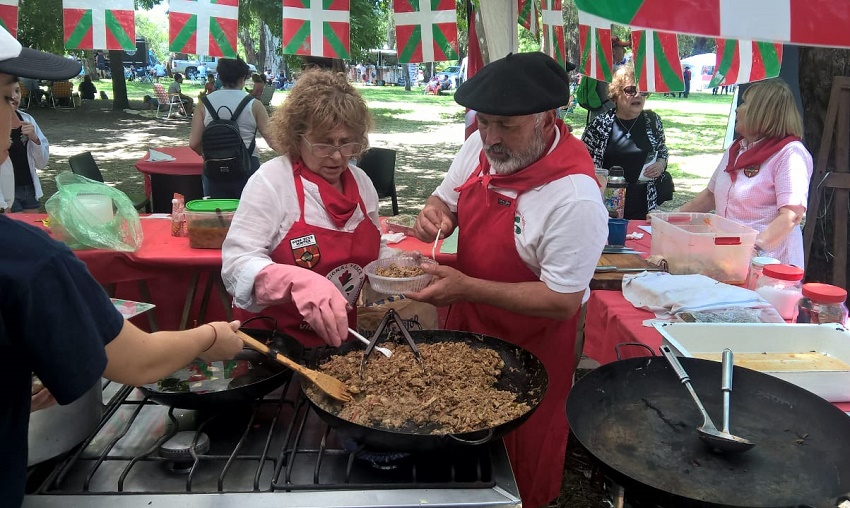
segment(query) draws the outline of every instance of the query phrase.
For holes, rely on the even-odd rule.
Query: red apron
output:
[[[462,302],[451,305],[445,328],[491,335],[513,343],[531,352],[541,360],[546,368],[549,382],[545,397],[532,416],[520,427],[504,438],[524,507],[536,507],[545,505],[558,496],[561,488],[568,431],[565,407],[574,371],[574,352],[578,314],[566,321],[522,315],[488,305]],[[517,198],[508,197],[487,188],[488,179],[486,159],[482,157],[482,165],[460,189],[457,218],[461,228],[458,240],[458,269],[468,276],[489,280],[512,283],[540,280],[525,264],[516,250],[514,234]],[[592,162],[589,167],[562,169],[567,173],[593,174]],[[561,144],[567,152],[574,150],[563,136],[571,136],[563,130]],[[564,151],[557,149],[552,155],[563,155]]]
[[[302,177],[296,174],[294,179],[301,215],[270,255],[271,260],[279,264],[294,265],[309,269],[328,278],[345,296],[352,309],[348,314],[349,326],[356,328],[357,314],[356,310],[358,297],[366,278],[363,266],[378,258],[380,247],[380,232],[368,217],[361,197],[359,205],[365,216],[353,232],[337,231],[307,224],[304,219],[304,191]],[[278,330],[294,337],[307,347],[322,346],[324,342],[303,319],[293,302],[268,307],[258,314],[234,307],[234,318],[243,320],[260,315],[276,318]],[[257,320],[249,325],[258,328],[272,328],[268,320]]]

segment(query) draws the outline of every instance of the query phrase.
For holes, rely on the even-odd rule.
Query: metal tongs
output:
[[[412,350],[416,361],[424,368],[422,361],[421,354],[399,315],[394,309],[390,309],[383,318],[372,335],[361,359],[360,372],[360,378],[363,379],[367,361],[369,357],[374,350],[382,334],[386,331],[388,338],[392,326],[395,325],[399,332],[405,339]]]

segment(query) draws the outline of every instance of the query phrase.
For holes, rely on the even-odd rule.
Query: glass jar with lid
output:
[[[847,293],[845,289],[833,285],[818,283],[808,283],[802,285],[802,296],[798,304],[798,315],[796,319],[796,323],[838,323],[844,326],[848,316],[848,309],[845,304]]]
[[[779,260],[771,257],[761,256],[751,258],[751,261],[746,283],[747,289],[754,290],[756,289],[757,281],[762,275],[764,266],[772,264],[780,264]]]
[[[782,264],[764,265],[762,277],[756,282],[756,292],[771,304],[785,321],[793,321],[797,313],[798,303],[802,296],[802,280],[804,272],[801,268]]]

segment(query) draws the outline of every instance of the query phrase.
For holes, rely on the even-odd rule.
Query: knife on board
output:
[[[613,265],[597,265],[595,269],[595,273],[639,273],[645,271],[667,271],[662,268],[658,267],[632,268],[619,268]]]

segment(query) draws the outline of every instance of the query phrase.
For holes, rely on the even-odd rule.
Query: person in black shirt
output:
[[[78,90],[82,100],[94,100],[97,90],[94,84],[93,84],[90,75],[85,75],[83,82],[79,83]]]

